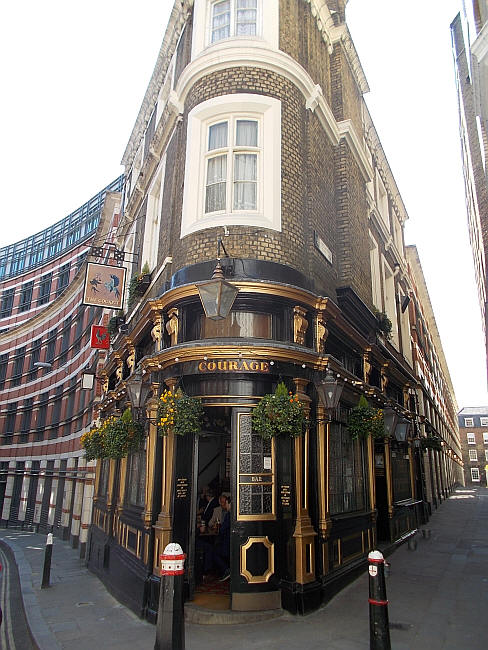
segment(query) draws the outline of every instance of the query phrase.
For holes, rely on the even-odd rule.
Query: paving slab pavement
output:
[[[394,650],[412,649],[445,650],[486,650],[488,634],[488,488],[468,489],[460,488],[434,513],[426,527],[431,530],[430,540],[417,535],[418,545],[414,552],[404,544],[389,558],[391,573],[387,581],[391,640]],[[111,596],[98,578],[91,574],[68,543],[55,539],[52,558],[51,587],[40,590],[45,536],[23,531],[1,529],[0,540],[12,549],[19,572],[28,624],[40,650],[92,650],[97,647],[105,649],[153,649],[156,627],[140,619]],[[289,650],[297,648],[339,650],[369,649],[368,578],[366,572],[324,607],[305,617],[294,617],[286,613],[280,618],[260,623],[218,626],[186,624],[186,650],[248,650],[250,645],[265,650]]]

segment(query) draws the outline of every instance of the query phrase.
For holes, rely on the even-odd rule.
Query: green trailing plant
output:
[[[366,439],[370,436],[376,438],[385,437],[384,417],[383,410],[375,408],[370,405],[365,397],[361,395],[358,405],[351,410],[348,419],[347,426],[352,439]]]
[[[442,450],[441,439],[438,437],[433,435],[429,435],[426,437],[421,437],[421,448],[425,451],[429,449],[440,451]]]
[[[172,431],[176,435],[185,435],[198,432],[201,428],[204,414],[203,407],[200,399],[186,395],[179,388],[176,391],[166,390],[161,394],[158,407],[158,428],[160,435],[167,435]]]
[[[147,262],[145,262],[142,268],[140,273],[134,274],[131,279],[129,284],[128,303],[130,307],[134,306],[137,297],[143,294],[147,289],[150,282],[150,271],[149,266]]]
[[[263,439],[268,439],[278,435],[287,435],[293,437],[297,437],[303,433],[307,421],[303,407],[297,395],[289,392],[284,382],[280,382],[277,387],[274,393],[265,395],[253,410],[252,417],[253,432],[258,433]]]
[[[122,458],[126,456],[130,453],[139,449],[144,437],[144,429],[142,425],[133,419],[130,408],[127,408],[120,418],[115,418],[111,425],[107,430],[105,436],[105,445],[108,457],[113,458]]]
[[[390,340],[392,335],[392,323],[391,321],[385,312],[381,312],[375,308],[374,313],[377,320],[377,330],[379,334],[383,336],[386,340]]]
[[[94,427],[88,432],[83,435],[81,439],[81,444],[84,449],[87,460],[101,459],[106,458],[122,458],[126,456],[130,453],[140,448],[144,437],[144,430],[141,424],[133,420],[130,409],[126,409],[121,417],[110,416],[103,421],[98,427]]]

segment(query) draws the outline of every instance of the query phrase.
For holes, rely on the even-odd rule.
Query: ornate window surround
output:
[[[228,225],[246,225],[281,230],[281,101],[264,95],[246,94],[233,94],[221,96],[205,101],[193,108],[188,117],[188,124],[184,191],[181,230],[181,238],[191,233],[212,227]],[[260,159],[258,185],[258,201],[257,210],[247,211],[209,213],[205,215],[205,191],[208,127],[218,121],[236,117],[257,120],[261,127]]]

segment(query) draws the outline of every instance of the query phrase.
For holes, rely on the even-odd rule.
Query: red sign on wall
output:
[[[92,325],[91,328],[91,348],[102,349],[109,349],[110,342],[110,338],[107,327]]]

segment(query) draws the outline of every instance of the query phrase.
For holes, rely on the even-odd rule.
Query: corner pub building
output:
[[[407,214],[362,96],[369,88],[345,21],[345,0],[178,0],[174,5],[156,65],[124,155],[125,175],[123,209],[113,242],[125,253],[129,275],[149,269],[144,287],[133,293],[126,312],[112,312],[118,327],[102,371],[103,395],[97,406],[99,418],[122,412],[130,402],[126,382],[138,376],[148,397],[136,415],[146,422],[145,448],[123,459],[98,461],[87,559],[89,566],[125,604],[154,621],[159,587],[159,556],[168,542],[179,542],[186,554],[185,595],[191,602],[200,578],[195,548],[197,499],[202,487],[211,484],[232,495],[230,609],[239,611],[284,609],[304,614],[328,599],[364,567],[367,554],[378,542],[393,543],[416,529],[428,514],[421,449],[412,441],[421,435],[408,300],[411,290],[402,231]],[[309,428],[298,438],[278,436],[267,442],[253,432],[251,410],[282,381],[299,397],[309,415]],[[347,415],[363,394],[375,407],[391,405],[409,422],[408,434],[381,440],[353,440],[347,429]],[[190,436],[158,435],[156,415],[160,393],[177,387],[203,401],[205,415],[202,429]],[[239,291],[227,317],[217,321],[206,317],[197,288],[211,278],[219,258],[224,279]],[[338,407],[326,410],[315,389],[329,370],[344,386]],[[377,313],[385,313],[392,322],[391,339],[380,336]],[[458,476],[452,457],[446,494]],[[455,439],[455,414],[442,423]]]

